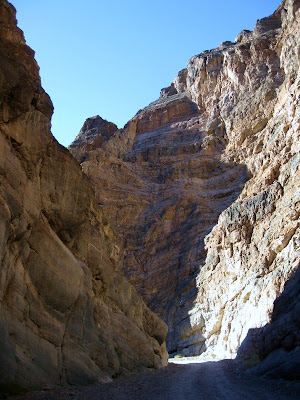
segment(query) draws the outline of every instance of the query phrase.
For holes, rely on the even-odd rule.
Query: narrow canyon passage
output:
[[[0,1],[0,400],[22,391],[21,400],[86,400],[140,399],[271,400],[300,399],[300,373],[300,190],[300,98],[299,94],[300,0],[284,0],[272,15],[257,21],[253,31],[243,30],[235,39],[193,56],[168,87],[162,88],[159,98],[143,108],[121,129],[97,115],[87,119],[68,151],[51,134],[52,102],[42,87],[34,52],[26,44],[23,32],[17,27],[16,10],[7,0]],[[255,372],[270,378],[261,378],[246,368],[246,360],[261,360]]]
[[[91,385],[84,388],[53,391],[45,391],[15,398],[21,400],[61,400],[65,399],[82,400],[298,400],[300,396],[300,383],[291,382],[280,380],[270,380],[255,376],[246,369],[243,363],[235,360],[212,361],[197,363],[197,357],[176,360],[163,369],[116,380],[112,383]]]

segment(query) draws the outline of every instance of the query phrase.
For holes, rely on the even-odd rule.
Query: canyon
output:
[[[219,47],[194,56],[168,87],[162,89],[159,98],[137,113],[122,129],[98,116],[88,118],[72,144],[66,149],[57,142],[50,131],[53,108],[50,98],[42,88],[34,53],[26,44],[22,32],[16,25],[15,8],[5,0],[0,0],[0,105],[0,382],[16,382],[29,389],[107,382],[126,375],[161,368],[167,365],[168,356],[203,356],[215,361],[230,358],[253,361],[255,373],[275,378],[299,379],[300,322],[299,317],[300,194],[299,29],[299,0],[284,0],[271,16],[258,20],[253,31],[242,31],[233,42],[223,42]]]
[[[170,86],[161,90],[160,98],[141,110],[121,129],[97,116],[88,119],[69,149],[81,164],[83,170],[93,184],[99,204],[115,232],[120,246],[125,250],[118,262],[119,267],[149,305],[168,325],[167,347],[170,355],[192,356],[205,353],[219,359],[235,357],[249,331],[270,323],[274,301],[283,290],[285,282],[293,275],[299,265],[299,1],[284,1],[272,16],[258,20],[253,32],[243,30],[233,42],[224,42],[217,48],[192,57],[184,70],[180,71]],[[291,348],[299,347],[299,331],[291,339]]]

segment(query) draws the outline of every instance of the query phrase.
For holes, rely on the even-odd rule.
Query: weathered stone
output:
[[[26,46],[22,32],[16,27],[15,10],[6,0],[0,0],[0,123],[0,374],[0,382],[16,382],[27,387],[49,387],[72,384],[86,384],[95,380],[108,381],[113,377],[163,366],[168,362],[164,339],[167,332],[167,326],[145,305],[140,296],[116,268],[120,250],[115,236],[95,198],[89,182],[77,162],[68,151],[57,143],[50,132],[50,119],[52,112],[52,103],[41,87],[37,64],[34,59],[32,50]],[[117,128],[98,117],[88,121],[85,126],[92,133],[93,143],[104,143]],[[88,134],[83,140],[88,141]]]
[[[152,309],[159,313],[169,325],[168,345],[171,352],[187,355],[198,354],[204,351],[217,357],[234,357],[249,330],[262,327],[270,320],[274,300],[282,292],[284,284],[298,266],[299,254],[299,62],[297,52],[299,45],[299,1],[285,0],[272,16],[259,21],[253,33],[245,30],[238,36],[235,43],[225,42],[219,47],[192,57],[185,69],[181,71],[169,87],[162,90],[160,99],[139,112],[123,129],[89,154],[89,159],[82,163],[82,168],[92,182],[105,216],[115,229],[120,247],[125,249],[124,257],[119,259],[118,264]],[[286,339],[287,348],[292,339]]]
[[[160,97],[167,97],[177,94],[177,91],[174,86],[170,86],[162,89],[161,88]]]
[[[300,360],[299,356],[300,340],[300,267],[285,285],[283,293],[278,297],[274,303],[274,307],[271,321],[263,330],[260,335],[258,343],[258,349],[260,358],[264,361],[256,368],[257,372],[262,372],[272,377],[278,377],[283,376],[288,379],[300,379]]]
[[[104,120],[99,116],[95,116],[86,120],[82,128],[77,136],[70,146],[70,150],[72,150],[72,154],[81,162],[85,161],[88,156],[89,152],[99,147],[113,135],[118,129],[116,125],[105,120]]]
[[[300,269],[298,268],[294,275],[285,284],[283,293],[275,300],[271,321],[265,326],[257,330],[253,330],[255,335],[254,346],[249,346],[249,340],[245,340],[243,344],[244,350],[240,357],[244,358],[252,351],[251,356],[256,353],[261,361],[250,371],[252,372],[275,379],[282,378],[289,380],[300,380],[300,374],[300,304]]]

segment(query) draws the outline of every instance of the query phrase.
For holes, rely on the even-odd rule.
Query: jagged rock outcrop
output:
[[[99,147],[113,135],[118,129],[116,125],[105,120],[104,120],[99,116],[95,116],[87,119],[84,124],[78,135],[75,139],[70,146],[73,155],[81,162],[85,161],[85,157],[87,157],[88,153],[93,150]]]
[[[285,0],[273,15],[258,21],[254,31],[242,31],[233,42],[223,42],[218,48],[193,57],[168,88],[162,89],[161,98],[139,112],[122,130],[118,131],[98,148],[90,152],[82,168],[92,182],[105,215],[116,231],[121,248],[125,249],[124,257],[119,260],[120,267],[153,309],[161,315],[169,325],[168,346],[170,352],[187,355],[198,354],[206,350],[217,357],[234,357],[248,330],[264,326],[270,319],[274,301],[283,290],[284,284],[297,268],[299,257],[299,96],[299,0]]]
[[[53,109],[51,100],[41,87],[38,67],[34,59],[34,52],[26,46],[22,31],[16,27],[15,10],[6,0],[0,0],[0,184],[0,382],[17,382],[26,387],[52,387],[57,385],[84,384],[97,380],[106,381],[114,377],[152,368],[158,368],[166,364],[167,358],[165,347],[166,325],[145,305],[140,296],[116,268],[119,248],[115,240],[115,236],[95,198],[90,184],[77,162],[66,149],[59,145],[50,132],[50,120]],[[100,143],[113,133],[115,126],[98,119],[89,121],[86,127]]]

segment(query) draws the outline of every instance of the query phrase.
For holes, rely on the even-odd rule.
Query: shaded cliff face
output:
[[[160,99],[138,112],[122,131],[118,130],[98,148],[84,153],[85,161],[80,165],[93,184],[104,214],[116,230],[120,246],[126,250],[117,263],[152,308],[169,324],[168,347],[170,352],[188,355],[199,354],[206,350],[217,357],[234,357],[249,329],[265,325],[269,320],[274,301],[283,289],[283,285],[297,267],[299,255],[299,200],[297,191],[299,184],[299,62],[297,50],[299,43],[299,1],[286,0],[273,15],[258,22],[253,32],[243,30],[234,43],[224,42],[218,48],[193,57],[168,88],[162,90]],[[84,151],[85,140],[82,132],[82,147]]]
[[[178,332],[173,331],[174,324],[179,323],[185,324],[180,329],[185,332],[190,329],[189,322],[185,320],[196,294],[195,280],[199,265],[205,258],[204,244],[203,239],[217,221],[218,215],[237,198],[243,185],[247,178],[246,166],[220,161],[220,154],[226,143],[222,126],[218,128],[218,138],[209,142],[205,130],[206,120],[201,117],[195,104],[184,94],[156,102],[139,113],[129,124],[124,132],[118,132],[99,149],[89,153],[83,167],[93,183],[104,212],[119,236],[120,246],[125,248],[124,258],[120,260],[119,265],[129,279],[138,289],[151,308],[168,322],[170,334],[169,344],[178,338]],[[162,118],[170,118],[175,121],[163,126],[159,126]],[[144,132],[145,125],[149,119],[153,130]],[[199,350],[199,344],[195,343],[195,351]]]
[[[82,172],[77,162],[66,149],[59,145],[50,133],[50,120],[53,108],[50,99],[41,87],[38,67],[34,59],[34,52],[26,46],[22,32],[16,27],[15,10],[8,2],[0,0],[0,55],[1,59],[0,80],[0,301],[0,383],[16,381],[27,387],[40,387],[73,384],[85,384],[97,380],[106,381],[113,377],[165,365],[167,361],[164,339],[168,328],[145,304],[138,293],[116,269],[119,249],[115,241],[115,236],[95,198],[88,179]]]
[[[258,335],[258,339],[256,343],[261,361],[252,371],[265,375],[271,378],[284,378],[290,380],[300,380],[300,284],[300,269],[298,268],[295,274],[286,282],[283,293],[275,300],[271,321],[268,325],[259,330]]]

